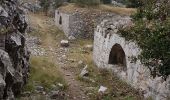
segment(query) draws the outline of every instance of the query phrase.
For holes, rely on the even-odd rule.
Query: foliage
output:
[[[137,13],[136,14],[132,16],[134,23],[134,24],[131,28],[121,29],[120,30],[121,35],[127,39],[129,40],[136,41],[142,50],[141,54],[139,57],[144,64],[147,65],[150,70],[153,77],[160,76],[162,76],[165,80],[169,74],[170,76],[170,18],[169,20],[170,14],[170,0],[164,0],[157,2],[157,0],[146,0],[142,3],[144,3],[144,6],[139,8]]]
[[[78,4],[80,6],[96,6],[100,4],[100,0],[71,0],[72,2]]]
[[[62,5],[64,1],[62,0],[54,0],[54,7],[56,8]]]
[[[109,4],[113,1],[111,0],[102,0],[100,1],[104,4]]]
[[[49,0],[40,0],[40,6],[44,8],[43,9],[44,11],[48,11],[49,7],[50,7],[50,3]]]
[[[31,65],[30,78],[28,84],[25,86],[24,91],[29,91],[34,92],[36,84],[37,85],[43,86],[46,90],[47,90],[51,89],[54,84],[60,83],[64,85],[63,89],[66,89],[66,85],[67,86],[65,81],[64,78],[63,78],[61,73],[56,69],[56,65],[52,62],[47,59],[48,58],[42,57],[31,57],[31,63],[30,61]]]
[[[135,8],[139,7],[143,5],[142,0],[126,0],[127,7],[130,7]]]
[[[40,4],[43,8],[43,9],[46,13],[49,9],[51,7],[57,8],[57,7],[61,6],[64,1],[65,0],[40,0]]]

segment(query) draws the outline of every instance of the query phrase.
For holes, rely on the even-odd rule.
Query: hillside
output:
[[[129,0],[125,3],[130,7],[140,7],[138,8],[125,8],[125,6],[121,6],[119,7],[111,3],[112,0],[43,0],[1,0],[0,3],[0,100],[83,100],[170,100],[170,90],[170,69],[169,65],[170,57],[170,18],[170,0],[155,1],[151,0],[147,2],[136,2],[136,0]]]

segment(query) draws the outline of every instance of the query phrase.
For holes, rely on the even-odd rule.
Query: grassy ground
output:
[[[31,59],[30,64],[31,62],[31,71],[29,81],[27,85],[25,87],[24,91],[29,91],[34,92],[35,90],[35,86],[38,85],[43,86],[47,91],[52,88],[52,85],[57,85],[55,84],[60,83],[64,85],[63,89],[65,89],[67,85],[64,79],[63,80],[63,76],[62,74],[58,69],[57,71],[57,67],[54,63],[54,62],[49,61],[49,59],[45,57],[38,57],[32,56]]]
[[[57,83],[63,84],[63,87],[56,87],[58,88],[62,91],[66,91],[68,86],[68,85],[63,76],[63,73],[57,68],[59,68],[57,64],[55,62],[53,52],[51,50],[51,48],[55,48],[57,44],[56,41],[57,38],[61,38],[64,37],[64,34],[53,25],[54,24],[49,22],[52,22],[48,20],[54,20],[52,19],[47,17],[42,14],[30,14],[29,17],[30,21],[30,25],[33,29],[34,30],[27,34],[40,38],[41,42],[40,47],[44,48],[46,52],[46,55],[42,56],[37,56],[31,55],[30,62],[30,66],[31,70],[30,71],[30,75],[29,80],[26,86],[24,87],[23,92],[30,92],[35,95],[36,86],[41,86],[45,88],[45,92],[49,93],[48,92],[54,87],[55,84],[56,86],[59,84]],[[36,99],[41,100],[46,100],[43,95],[36,94]],[[27,100],[31,100],[28,98],[21,98],[20,100],[26,99]]]
[[[91,11],[98,10],[106,12],[114,13],[122,15],[130,15],[136,12],[136,9],[132,8],[125,8],[119,7],[115,7],[108,5],[106,5],[102,4],[98,6],[86,7],[81,7],[76,5],[72,3],[69,4],[65,6],[60,7],[59,9],[65,12],[72,13],[78,10],[85,10],[86,8],[86,11],[91,10],[89,11],[93,10]]]

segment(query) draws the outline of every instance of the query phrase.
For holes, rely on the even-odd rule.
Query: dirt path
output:
[[[60,47],[60,41],[64,38],[65,38],[63,34],[59,33],[56,33],[55,26],[54,27],[54,22],[53,20],[48,18],[44,16],[37,15],[31,14],[30,16],[31,22],[33,26],[38,28],[41,33],[39,38],[43,39],[42,40],[42,44],[41,44],[43,48],[45,48],[47,52],[47,56],[60,67],[58,68],[60,71],[64,76],[64,78],[68,84],[67,94],[68,98],[68,100],[87,100],[89,99],[85,94],[83,90],[84,87],[83,86],[80,82],[76,80],[76,75],[70,70],[69,69],[69,62],[67,56],[70,50],[70,46],[69,48],[64,48]]]

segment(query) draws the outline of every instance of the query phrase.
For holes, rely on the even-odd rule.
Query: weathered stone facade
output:
[[[70,20],[71,16],[70,18],[71,15],[63,13],[58,10],[56,10],[55,13],[55,24],[59,29],[64,31],[65,35],[67,36],[71,35],[71,33],[70,30],[71,32],[70,25]]]
[[[96,31],[95,29],[93,55],[94,61],[99,68],[103,68],[112,69],[115,74],[124,81],[125,81],[129,84],[143,93],[144,96],[147,97],[151,96],[154,100],[169,100],[170,92],[170,78],[169,76],[165,82],[161,77],[159,77],[153,78],[150,74],[149,70],[146,66],[142,65],[139,59],[137,59],[139,54],[141,53],[141,50],[136,43],[131,41],[127,41],[124,37],[121,37],[118,33],[118,27],[119,27],[125,26],[131,23],[130,18],[126,17],[115,16],[113,19],[104,20],[101,24],[97,26]]]
[[[24,34],[27,27],[27,23],[25,20],[25,16],[24,12],[20,6],[19,8],[19,4],[21,4],[16,0],[0,0],[0,100],[13,100],[17,94],[18,95],[20,93],[23,87],[26,83],[28,79],[29,71],[29,56],[30,54],[27,49],[25,42],[25,34]]]
[[[71,36],[84,38],[88,38],[93,37],[94,30],[97,25],[104,19],[106,18],[110,18],[116,15],[117,14],[102,11],[98,10],[91,10],[84,8],[80,8],[73,10],[75,11],[69,12],[65,11],[59,8],[59,9],[56,10],[55,15],[55,23],[57,27],[61,30],[63,30],[65,34],[67,37]]]

